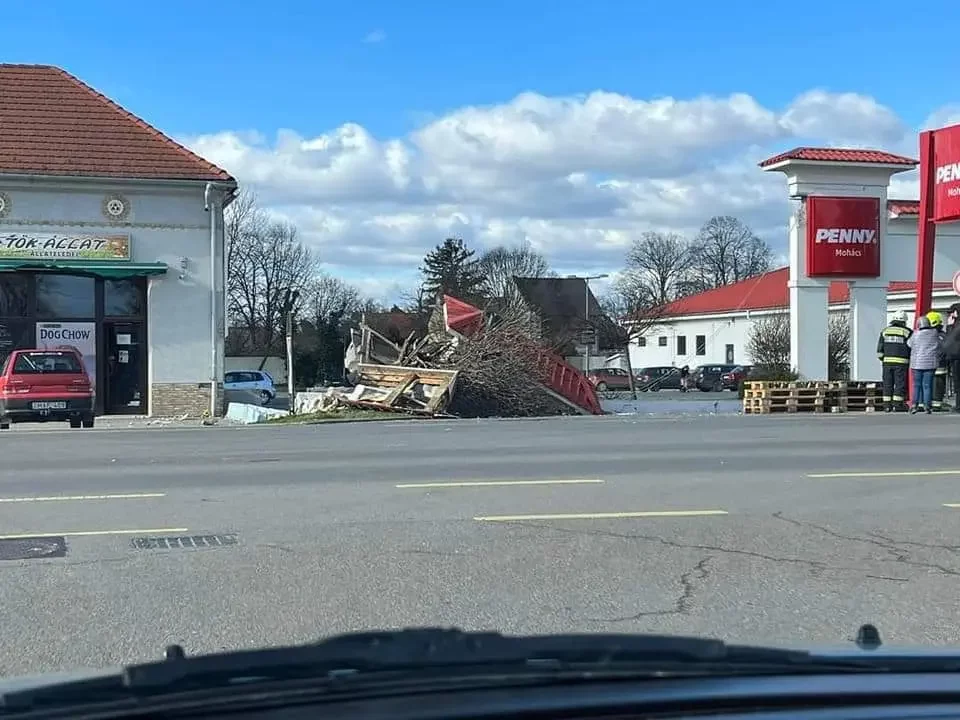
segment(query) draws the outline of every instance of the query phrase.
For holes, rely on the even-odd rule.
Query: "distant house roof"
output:
[[[763,160],[758,164],[762,168],[767,168],[789,160],[816,162],[838,162],[914,166],[918,164],[919,160],[878,150],[833,148],[798,147]]]
[[[583,278],[527,278],[515,277],[514,281],[521,296],[528,305],[535,309],[543,322],[545,332],[555,341],[570,343],[584,329],[586,308],[589,304],[588,325],[598,330],[600,350],[619,348],[620,342],[617,326],[609,319]]]
[[[227,172],[198,156],[64,70],[48,65],[0,64],[0,173],[42,175],[236,182]]]
[[[789,278],[789,267],[784,267],[745,280],[679,299],[661,308],[662,315],[673,317],[687,315],[721,314],[725,313],[782,308],[789,306],[788,282]],[[828,303],[833,304],[843,304],[849,302],[849,285],[845,282],[836,281],[831,283],[828,290]],[[889,293],[903,293],[914,292],[915,282],[892,282],[889,286]],[[948,290],[953,286],[950,282],[934,283],[934,290]]]
[[[366,324],[371,328],[393,342],[398,344],[403,342],[413,331],[420,336],[426,335],[429,317],[425,314],[419,314],[400,311],[392,312],[366,313],[364,317]]]
[[[887,206],[889,215],[893,217],[910,216],[919,216],[920,212],[919,201],[909,200],[888,200]]]

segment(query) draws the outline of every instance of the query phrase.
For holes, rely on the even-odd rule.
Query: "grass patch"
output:
[[[403,413],[392,413],[360,408],[342,408],[331,412],[321,412],[298,415],[290,415],[274,418],[267,421],[268,424],[318,424],[325,423],[403,420],[414,419],[415,416]]]

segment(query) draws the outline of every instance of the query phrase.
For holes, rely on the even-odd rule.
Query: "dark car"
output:
[[[681,388],[681,379],[680,368],[669,366],[653,366],[640,369],[636,372],[637,378],[636,387],[641,391],[678,390]]]
[[[728,372],[721,374],[721,380],[724,390],[738,391],[741,382],[749,377],[753,369],[753,365],[739,365]]]
[[[79,354],[72,350],[35,350],[15,350],[9,354],[0,367],[0,429],[8,429],[12,422],[68,421],[71,428],[94,427],[93,390]]]
[[[618,368],[602,368],[591,370],[587,375],[588,379],[598,391],[613,390],[629,390],[630,386],[629,375],[626,370]]]
[[[719,392],[725,389],[723,375],[732,371],[739,366],[735,364],[708,364],[699,366],[691,373],[691,385],[696,388],[704,392]]]

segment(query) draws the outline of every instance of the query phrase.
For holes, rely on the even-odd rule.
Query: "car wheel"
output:
[[[601,382],[596,385],[596,390],[602,392],[607,390],[607,385],[605,382]]]
[[[95,419],[92,417],[82,419],[82,428],[93,428],[95,424]]]
[[[259,393],[259,399],[262,405],[267,405],[273,398],[270,392],[262,389]]]
[[[72,418],[69,421],[69,425],[71,429],[77,429],[81,428],[82,424],[81,420]]]

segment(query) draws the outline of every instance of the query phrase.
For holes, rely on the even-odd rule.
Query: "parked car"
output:
[[[276,397],[277,393],[273,379],[267,372],[260,370],[252,371],[231,371],[224,374],[224,391],[246,391],[256,394],[262,405],[266,405]]]
[[[11,423],[58,421],[68,421],[71,428],[94,428],[94,396],[91,381],[84,368],[79,353],[68,349],[48,350],[12,350],[0,367],[0,430],[9,428]]]
[[[722,377],[725,373],[729,373],[738,366],[734,364],[710,364],[698,366],[691,372],[692,386],[704,392],[719,392],[725,389]]]
[[[644,391],[675,390],[681,389],[680,368],[669,366],[653,366],[642,368],[636,372],[637,378],[637,389]]]
[[[738,391],[741,382],[748,378],[753,368],[753,365],[739,365],[728,372],[721,374],[721,381],[724,389],[734,391]]]
[[[598,391],[613,390],[629,390],[630,386],[630,381],[628,371],[618,368],[602,368],[593,370],[586,374],[588,379]]]

